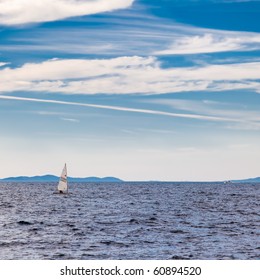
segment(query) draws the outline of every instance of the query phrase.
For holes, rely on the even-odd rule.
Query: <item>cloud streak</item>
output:
[[[101,57],[108,56],[137,55],[181,55],[240,51],[247,52],[260,49],[260,35],[257,33],[249,32],[218,30],[196,27],[179,23],[150,15],[137,4],[130,9],[106,13],[99,17],[98,27],[96,17],[87,17],[79,19],[70,19],[76,23],[71,24],[70,28],[64,28],[58,25],[54,25],[51,29],[44,26],[37,27],[37,32],[25,29],[14,38],[7,38],[8,43],[1,46],[1,50],[8,53],[33,52],[41,55],[42,52],[52,56],[55,51],[55,57],[63,54],[62,57],[85,55],[93,55]],[[98,6],[103,1],[112,6],[113,1],[103,0],[94,0],[87,3]],[[81,1],[72,0],[78,5]],[[52,5],[56,5],[56,1],[51,1]],[[121,4],[126,2],[118,0]]]
[[[61,119],[60,117],[61,120],[71,122],[79,122],[79,120],[77,119],[70,118],[66,118],[62,117]]]
[[[107,12],[119,9],[124,9],[129,7],[133,4],[134,0],[92,0],[90,1],[82,0],[14,0],[0,0],[0,24],[7,25],[19,25],[23,24],[45,22],[59,20],[71,17],[95,14],[100,13]]]
[[[22,97],[8,96],[0,95],[0,99],[23,101],[54,104],[76,106],[94,108],[101,109],[118,111],[136,113],[155,115],[168,116],[166,117],[182,118],[202,120],[210,121],[233,122],[241,122],[241,120],[237,119],[218,117],[206,115],[192,114],[186,114],[174,113],[156,110],[143,109],[139,109],[126,107],[114,106],[106,105],[102,105],[86,103],[71,102],[45,99],[28,98]]]
[[[159,60],[154,57],[145,57],[134,56],[130,57],[119,57],[111,59],[65,59],[61,60],[57,59],[48,60],[41,63],[29,63],[17,68],[6,67],[0,70],[0,91],[4,92],[21,91],[26,91],[57,92],[67,94],[159,94],[189,91],[219,91],[239,89],[250,89],[260,93],[260,62],[243,63],[218,65],[211,65],[191,67],[181,67],[163,68]]]
[[[223,32],[222,35],[219,31],[214,34],[212,33],[207,33],[202,35],[188,36],[183,36],[175,39],[174,43],[172,43],[168,49],[163,50],[155,52],[156,55],[169,55],[173,54],[175,55],[190,54],[211,53],[222,52],[239,51],[243,51],[256,50],[260,48],[260,35],[256,34],[252,34],[240,32],[234,33]]]
[[[197,101],[199,100],[176,99],[159,99],[149,100],[149,103],[164,105],[168,107],[172,108],[176,110],[180,110],[194,114],[208,115],[225,118],[238,120],[239,119],[244,120],[243,125],[245,127],[260,127],[260,115],[259,111],[254,110],[244,111],[243,105],[239,105],[239,107],[235,109],[233,103],[229,103],[219,102],[209,100],[205,100]]]
[[[0,62],[0,67],[4,66],[8,64],[10,64],[5,62]]]

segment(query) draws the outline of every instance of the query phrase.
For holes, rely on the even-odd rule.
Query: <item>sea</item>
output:
[[[0,260],[22,260],[26,259],[49,260],[61,260],[65,259],[84,260],[132,260],[171,260],[175,259],[204,260],[225,260],[234,259],[247,260],[260,259],[260,184],[242,183],[174,183],[138,182],[134,183],[71,183],[69,187],[69,195],[62,195],[54,194],[56,183],[0,183]]]

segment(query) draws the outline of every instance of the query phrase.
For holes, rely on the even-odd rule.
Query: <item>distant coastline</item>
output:
[[[30,177],[26,176],[10,177],[0,179],[0,182],[58,182],[59,178],[59,177],[52,175],[43,175],[41,176],[34,176]],[[113,177],[106,177],[102,178],[96,177],[90,177],[80,178],[72,177],[68,177],[69,182],[124,182],[121,179]]]
[[[260,177],[256,177],[256,178],[243,179],[239,180],[232,180],[233,183],[260,183]]]
[[[1,179],[0,178],[0,182],[58,182],[59,178],[58,176],[50,175],[42,175],[38,176],[25,176],[9,177]],[[113,177],[102,177],[104,178],[96,177],[86,177],[82,178],[74,177],[68,177],[69,182],[101,182],[101,183],[106,182],[128,182],[130,181],[125,181],[119,178]],[[260,177],[255,177],[257,178],[251,178],[238,180],[220,181],[213,181],[216,183],[222,183],[220,182],[227,183],[260,183]],[[153,182],[155,183],[157,182],[166,183],[170,181],[154,180],[149,180],[141,182]],[[184,183],[193,182],[191,181],[177,181],[176,182],[180,183]],[[201,183],[210,183],[210,181],[201,181]],[[140,182],[138,181],[132,181],[135,182]],[[176,181],[171,181],[174,182]]]

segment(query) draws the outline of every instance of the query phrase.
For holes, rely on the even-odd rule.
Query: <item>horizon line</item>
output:
[[[139,182],[151,182],[172,183],[204,183],[225,182],[229,182],[244,181],[249,180],[260,179],[260,175],[259,177],[248,178],[236,179],[231,179],[211,180],[184,180],[186,179],[180,180],[162,180],[158,179],[136,180],[125,180],[118,177],[112,176],[108,176],[100,177],[96,176],[78,177],[68,176],[69,181],[70,180],[79,179],[83,180],[84,179],[92,179],[90,178],[101,179],[112,178],[118,180],[120,180],[122,184],[123,183],[134,182],[132,183]],[[50,174],[45,174],[43,175],[34,175],[30,176],[24,175],[16,176],[12,176],[1,178],[0,177],[0,182],[4,181],[8,182],[8,179],[18,180],[17,182],[19,182],[19,177],[20,178],[29,179],[32,179],[36,177],[42,177],[51,176],[56,178],[60,178],[61,177],[56,175]],[[53,182],[51,181],[44,181],[47,182]],[[21,180],[20,182],[24,182],[23,181],[22,179]],[[35,181],[29,181],[32,182],[37,182]]]

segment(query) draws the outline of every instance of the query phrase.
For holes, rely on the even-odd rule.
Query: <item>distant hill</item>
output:
[[[59,178],[59,177],[52,175],[45,175],[41,176],[36,176],[28,177],[26,176],[10,177],[2,179],[0,179],[0,182],[58,182]],[[76,178],[72,177],[68,177],[69,182],[123,182],[121,179],[113,177],[106,177],[102,178],[96,177]]]
[[[232,180],[232,182],[239,183],[259,183],[260,181],[260,177],[256,177],[256,178],[243,179],[239,180]]]

